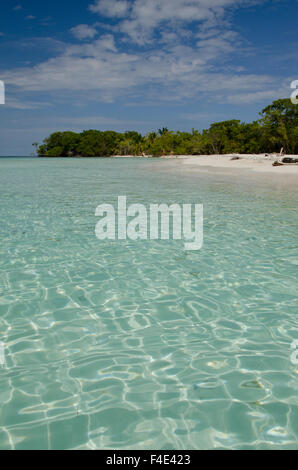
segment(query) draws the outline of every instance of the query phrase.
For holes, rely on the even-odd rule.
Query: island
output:
[[[242,158],[238,154],[250,155],[254,154],[273,155],[277,154],[281,156],[298,154],[298,106],[292,103],[291,99],[281,99],[274,102],[262,110],[260,119],[250,123],[244,123],[236,119],[219,122],[211,124],[209,128],[200,132],[194,129],[190,132],[172,131],[164,127],[155,132],[149,132],[145,136],[135,131],[129,131],[122,133],[113,131],[87,130],[77,133],[71,131],[55,132],[45,139],[42,145],[35,143],[37,154],[42,157],[110,157],[114,156],[165,157],[203,155],[232,155],[235,159]],[[292,158],[287,158],[286,164],[292,163]],[[278,160],[275,165],[283,165],[282,161]],[[293,163],[297,163],[294,158]]]

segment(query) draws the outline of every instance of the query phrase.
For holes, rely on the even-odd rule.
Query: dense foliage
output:
[[[248,153],[262,153],[279,152],[282,147],[287,154],[298,154],[298,106],[293,104],[289,99],[280,99],[264,109],[261,114],[261,119],[252,123],[243,123],[238,120],[230,120],[211,124],[210,128],[201,132],[194,130],[190,133],[186,132],[173,132],[165,128],[150,133],[145,136],[133,131],[122,133],[111,131],[88,130],[78,134],[71,131],[54,133],[44,140],[43,144],[37,150],[39,155],[44,156],[71,157],[75,156],[88,157],[120,155],[140,155],[144,154],[156,156],[173,154],[178,155],[213,154]]]

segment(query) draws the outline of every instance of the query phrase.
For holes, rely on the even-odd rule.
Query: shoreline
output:
[[[298,155],[286,155],[282,157],[278,154],[237,154],[215,155],[169,155],[156,157],[149,155],[142,155],[138,156],[130,155],[114,155],[106,157],[84,157],[80,156],[68,157],[58,157],[38,156],[38,158],[55,159],[92,159],[142,159],[176,161],[180,161],[182,165],[190,166],[194,169],[223,170],[226,174],[230,170],[234,172],[235,169],[245,173],[250,172],[292,175],[298,176],[298,163],[284,163],[279,166],[273,166],[274,162],[278,161],[282,158],[291,158],[298,159]]]
[[[298,164],[293,163],[283,164],[280,166],[273,166],[274,162],[278,161],[281,157],[279,154],[235,154],[219,155],[213,154],[215,155],[171,155],[158,157],[146,156],[134,156],[130,155],[124,156],[113,156],[110,158],[143,158],[150,159],[159,158],[165,160],[171,160],[181,161],[182,165],[188,165],[196,169],[203,168],[223,170],[227,171],[230,170],[249,170],[254,172],[290,175],[294,175],[298,176]],[[282,158],[291,158],[298,159],[298,155],[287,155]]]
[[[294,175],[298,176],[298,164],[293,163],[287,164],[283,164],[280,166],[273,166],[273,163],[280,159],[280,155],[270,155],[266,156],[266,154],[259,155],[247,154],[237,154],[235,155],[223,155],[201,156],[181,156],[180,158],[182,161],[183,165],[191,165],[196,168],[205,167],[224,170],[238,170],[247,172],[248,171],[262,173],[280,174],[289,175]],[[286,156],[292,158],[298,158],[296,155]]]

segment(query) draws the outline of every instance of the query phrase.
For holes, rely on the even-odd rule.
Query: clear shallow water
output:
[[[223,175],[183,173],[175,163],[156,160],[72,160],[1,159],[0,164],[0,340],[5,343],[6,369],[0,369],[0,448],[29,449],[115,448],[120,449],[195,449],[298,448],[298,365],[291,364],[291,342],[298,337],[298,311],[297,288],[298,251],[297,234],[298,220],[297,203],[298,189],[259,183],[252,185],[249,181]],[[116,203],[118,195],[127,195],[128,202],[205,203],[205,247],[198,253],[185,252],[181,241],[99,242],[94,235],[96,206],[104,202]]]

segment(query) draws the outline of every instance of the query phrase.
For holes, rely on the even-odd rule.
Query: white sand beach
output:
[[[240,155],[212,155],[190,156],[179,156],[177,158],[182,160],[182,165],[191,165],[194,167],[208,167],[229,170],[227,169],[236,170],[249,170],[257,172],[266,173],[290,175],[298,175],[298,164],[285,164],[282,166],[273,166],[273,163],[280,159],[279,155],[272,155],[266,156],[265,154],[259,155]],[[292,155],[286,157],[294,158],[298,158],[298,156]]]
[[[284,158],[277,154],[230,154],[228,155],[171,155],[160,157],[164,160],[176,161],[180,161],[181,164],[199,168],[222,170],[224,170],[226,174],[230,169],[234,173],[235,170],[241,170],[245,173],[249,170],[260,173],[268,173],[278,175],[293,175],[298,177],[298,164],[283,164],[280,166],[273,166],[274,162],[279,161]],[[124,156],[120,155],[116,155],[111,158],[154,158],[149,156],[138,156],[128,155]],[[289,158],[298,159],[298,155],[288,155],[285,157]]]

